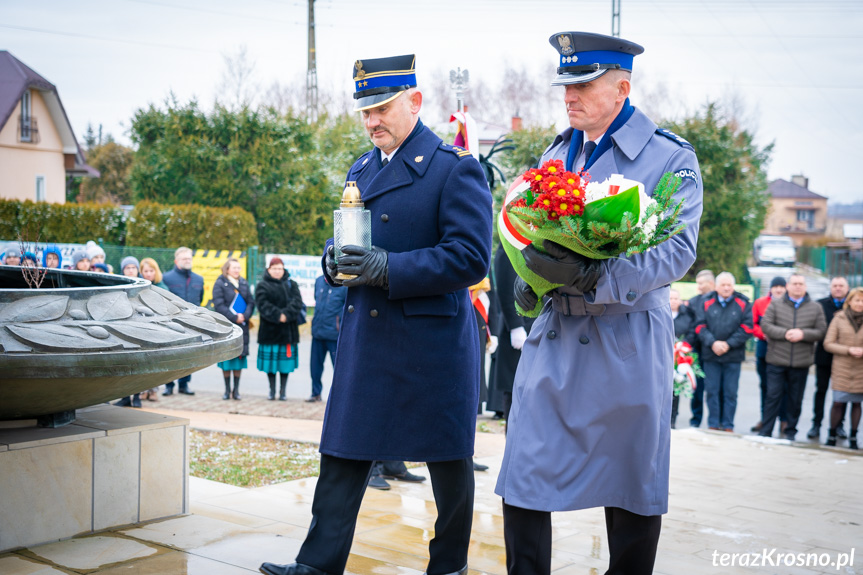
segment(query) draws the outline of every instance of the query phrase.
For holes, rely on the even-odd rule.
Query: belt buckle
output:
[[[559,293],[565,303],[565,311],[563,315],[566,316],[570,316],[572,315],[571,311],[571,307],[569,299],[569,294],[563,293]]]

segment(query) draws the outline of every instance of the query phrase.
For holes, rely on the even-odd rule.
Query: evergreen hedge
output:
[[[85,243],[89,240],[101,240],[106,244],[161,248],[173,248],[184,245],[194,248],[223,249],[245,249],[258,244],[257,228],[253,215],[240,208],[215,208],[197,205],[164,205],[146,201],[139,202],[128,216],[117,206],[105,204],[58,204],[0,199],[0,238],[15,240],[20,236],[23,240],[53,243]]]
[[[20,236],[24,241],[35,242],[38,236],[39,242],[60,243],[85,243],[89,240],[102,239],[105,243],[118,244],[124,243],[126,234],[125,215],[122,209],[112,205],[87,203],[78,204],[74,203],[58,204],[0,199],[0,238],[15,240]]]
[[[195,248],[226,249],[245,249],[258,244],[257,225],[251,213],[239,207],[227,208],[216,208],[192,204],[174,205],[166,205],[148,201],[142,201],[137,203],[127,222],[127,245],[145,247],[175,247],[183,245]]]

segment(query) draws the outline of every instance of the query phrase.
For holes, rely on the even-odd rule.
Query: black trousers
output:
[[[607,575],[652,575],[661,528],[661,516],[643,516],[618,508],[605,508],[606,523],[610,557]],[[531,510],[508,505],[503,502],[504,534],[508,575],[548,575],[551,570],[552,530],[550,512]]]
[[[297,563],[311,566],[331,574],[339,575],[344,572],[353,539],[358,514],[373,462],[345,459],[322,454],[320,472],[312,505],[312,520],[309,531],[296,559]],[[474,479],[472,458],[460,460],[428,463],[438,516],[435,525],[435,536],[429,543],[430,560],[426,571],[431,575],[441,575],[457,571],[466,566],[472,521],[474,494]]]
[[[785,431],[786,435],[793,435],[797,433],[797,424],[801,412],[803,396],[805,389],[809,368],[798,368],[786,367],[767,364],[767,393],[763,425],[759,435],[768,437],[772,435],[774,424],[779,414],[783,399],[787,396],[787,425]]]

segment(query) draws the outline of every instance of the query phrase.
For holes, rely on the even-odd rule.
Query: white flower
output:
[[[608,196],[608,185],[607,180],[601,183],[592,181],[588,183],[585,188],[585,204],[590,203],[597,200],[602,199]]]

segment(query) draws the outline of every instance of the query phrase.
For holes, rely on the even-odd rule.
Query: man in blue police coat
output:
[[[416,87],[414,55],[355,62],[354,75],[356,107],[375,147],[356,161],[346,178],[356,182],[366,209],[371,210],[373,249],[345,245],[336,265],[331,239],[327,243],[322,263],[329,283],[336,285],[336,272],[358,276],[344,283],[348,290],[338,352],[322,435],[320,473],[312,506],[312,525],[293,565],[262,564],[261,571],[270,575],[344,573],[361,501],[374,460],[427,461],[438,512],[427,571],[431,575],[466,572],[474,493],[472,459],[479,388],[480,353],[474,314],[467,288],[485,278],[490,265],[492,225],[491,198],[480,164],[465,150],[444,143],[418,120],[423,96]]]
[[[496,491],[502,497],[508,573],[544,574],[551,570],[551,512],[605,506],[610,557],[608,575],[652,573],[663,513],[667,513],[674,329],[669,302],[669,284],[683,276],[695,260],[698,225],[702,207],[702,184],[696,155],[689,143],[657,126],[628,102],[633,59],[644,48],[622,39],[580,32],[561,32],[549,38],[561,61],[553,85],[562,85],[571,128],[558,135],[541,160],[563,159],[568,170],[586,169],[593,181],[602,181],[614,173],[640,182],[651,192],[666,171],[683,179],[675,198],[686,199],[680,217],[687,230],[646,253],[599,261],[587,259],[549,241],[544,244],[547,254],[530,247],[523,251],[528,268],[562,288],[555,289],[525,341],[515,379],[506,448]],[[529,286],[519,278],[515,286],[515,297],[523,309],[532,309],[538,299]]]

